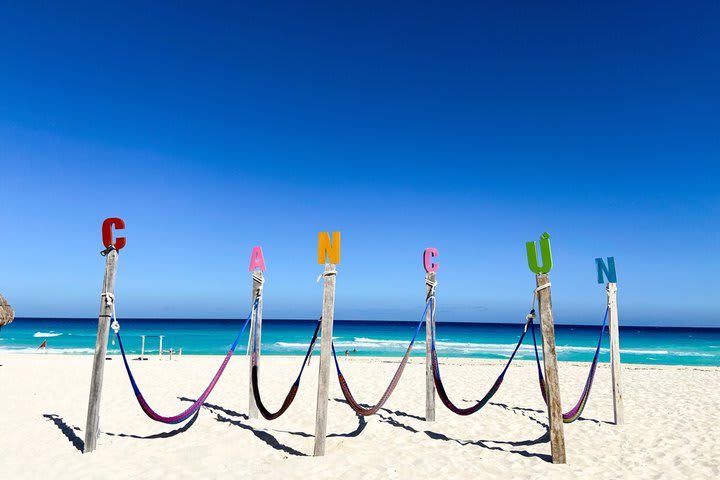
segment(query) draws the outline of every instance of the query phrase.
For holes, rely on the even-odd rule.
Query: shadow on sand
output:
[[[68,425],[61,417],[55,414],[43,414],[43,417],[55,424],[61,432],[79,452],[84,452],[84,440],[78,436],[77,432],[83,431],[80,427]],[[106,435],[126,438],[143,439],[156,439],[173,437],[190,429],[197,419],[198,412],[184,425],[177,429],[166,432],[162,432],[146,436],[122,433],[101,432]]]

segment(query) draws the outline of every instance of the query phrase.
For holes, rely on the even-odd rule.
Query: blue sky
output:
[[[466,321],[522,321],[535,280],[526,265],[524,242],[551,232],[555,264],[552,275],[555,318],[560,323],[599,323],[604,309],[604,288],[595,280],[594,257],[615,255],[618,271],[621,324],[720,326],[720,314],[716,308],[720,201],[720,88],[720,7],[719,3],[647,2],[548,3],[468,2],[368,2],[355,6],[326,2],[205,3],[194,6],[132,4],[58,7],[24,2],[0,6],[0,286],[20,316],[96,316],[102,277],[100,224],[109,215],[126,219],[128,244],[120,256],[117,291],[119,315],[138,317],[244,317],[250,301],[249,257],[253,246],[262,244],[267,262],[266,318],[314,318],[320,313],[322,290],[315,280],[322,267],[316,263],[317,231],[341,230],[344,240],[337,286],[336,318],[413,319],[422,312],[424,285],[421,252],[428,245],[440,249],[439,319]]]

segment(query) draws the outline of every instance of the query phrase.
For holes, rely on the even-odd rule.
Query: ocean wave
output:
[[[303,343],[283,342],[275,342],[274,345],[275,346],[283,348],[307,348],[309,345],[309,343]]]
[[[17,348],[7,347],[0,347],[0,353],[5,354],[57,354],[94,354],[94,349],[90,348],[49,348],[39,349],[36,347],[21,347]]]
[[[719,355],[714,354],[698,352],[688,352],[682,351],[684,352],[674,352],[670,353],[673,355],[682,356],[688,356],[707,357],[716,357]]]
[[[626,354],[649,355],[672,355],[682,353],[680,352],[671,352],[667,350],[642,349],[622,349],[621,347],[620,352]],[[609,349],[603,349],[605,352],[609,351]]]
[[[509,356],[517,344],[490,344],[480,343],[439,341],[435,343],[438,351],[450,353],[483,353],[499,355],[505,357]],[[380,352],[385,351],[404,351],[410,343],[406,340],[375,339],[363,337],[354,337],[353,340],[339,341],[335,341],[335,346],[338,350],[353,349],[361,349],[372,350]],[[273,346],[284,349],[308,348],[309,343],[289,342],[275,342]],[[528,345],[521,345],[520,351],[526,353],[532,353],[532,346]],[[415,350],[421,350],[425,348],[425,341],[416,341],[415,346]],[[315,349],[319,348],[319,344],[317,344]]]
[[[37,332],[33,334],[33,337],[38,338],[48,338],[55,337],[63,335],[63,333],[58,333],[54,332],[50,331],[52,332]]]
[[[485,343],[436,341],[437,352],[455,354],[484,354],[504,357],[508,357],[516,347],[517,343]],[[351,340],[338,341],[334,342],[337,351],[355,349],[381,353],[386,352],[403,352],[409,344],[409,340],[381,339],[362,337],[355,337]],[[692,351],[677,351],[662,349],[625,348],[620,350],[622,354],[631,355],[640,355],[692,357],[717,357],[717,354]],[[557,345],[556,350],[562,356],[580,353],[595,353],[596,346]],[[273,346],[279,349],[307,349],[310,343],[290,342],[275,342]],[[534,356],[534,349],[532,343],[523,343],[518,350],[519,357]],[[425,350],[425,343],[424,339],[415,342],[415,351]],[[608,354],[610,350],[604,347],[599,350],[603,354]],[[317,342],[315,349],[319,349],[321,345]],[[540,345],[538,349],[542,357]]]

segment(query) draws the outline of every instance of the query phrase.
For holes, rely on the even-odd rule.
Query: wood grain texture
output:
[[[318,392],[317,397],[314,456],[321,456],[325,455],[329,385],[329,377],[332,358],[332,346],[331,346],[333,330],[335,289],[336,276],[335,271],[335,266],[331,264],[326,264],[324,274],[323,303],[321,333],[321,356],[319,364]]]
[[[90,453],[96,449],[99,432],[99,420],[105,361],[107,350],[108,337],[112,311],[112,307],[107,304],[105,296],[101,296],[101,301],[95,350],[93,360],[86,426],[85,430],[84,453]],[[111,250],[106,256],[104,279],[102,292],[114,294],[118,255],[117,250]]]
[[[608,312],[610,329],[611,370],[612,378],[614,415],[615,425],[624,424],[624,418],[622,384],[621,365],[619,339],[619,327],[617,303],[616,295],[617,291],[617,287],[616,283],[607,283]]]
[[[435,422],[435,390],[431,351],[432,347],[432,337],[435,326],[432,320],[432,309],[430,306],[426,313],[425,325],[426,327],[426,407],[425,420],[431,422]],[[431,285],[436,283],[436,272],[426,272],[426,299],[428,299],[432,289]]]
[[[562,411],[562,405],[560,395],[559,379],[555,340],[554,323],[552,312],[551,286],[538,291],[538,298],[541,323],[543,358],[547,392],[552,463],[561,464],[566,463],[566,457]],[[536,286],[540,287],[550,283],[549,274],[536,274]]]
[[[251,321],[251,328],[249,338],[249,350],[251,354],[256,341],[257,346],[256,351],[257,358],[256,360],[258,367],[260,362],[262,322],[262,296],[258,303],[257,309],[252,312]],[[249,418],[256,419],[260,416],[254,397],[252,381],[252,360],[249,363],[249,403],[248,412]],[[253,282],[251,302],[251,309],[253,306],[256,298],[261,293],[264,280],[262,271],[253,272]]]

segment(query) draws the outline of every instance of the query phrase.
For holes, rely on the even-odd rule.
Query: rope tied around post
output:
[[[326,276],[330,276],[335,275],[337,274],[337,270],[335,269],[331,270],[328,270],[324,271],[319,275],[318,276],[316,280],[316,283],[319,283],[322,278]]]
[[[101,297],[105,299],[106,306],[111,307],[111,314],[112,322],[110,326],[117,336],[120,329],[120,325],[117,319],[115,305],[115,297],[113,293],[106,292],[102,292]],[[114,345],[114,339],[113,342]]]
[[[531,313],[534,319],[535,311],[535,307],[536,301],[538,297],[538,293],[543,290],[550,287],[551,286],[551,282],[546,283],[546,284],[539,286],[533,290]]]
[[[254,271],[252,274],[253,281],[257,283],[258,283],[258,288],[261,292],[262,291],[264,283],[264,277],[262,274],[262,272]]]
[[[426,296],[426,302],[430,301],[430,299],[435,297],[436,293],[436,288],[438,284],[438,283],[437,279],[433,280],[427,277],[426,278],[426,284],[429,288],[428,294]],[[433,306],[435,302],[433,300]]]

